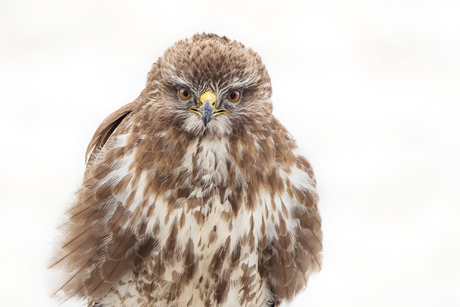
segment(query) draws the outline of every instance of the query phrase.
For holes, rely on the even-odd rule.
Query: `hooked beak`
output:
[[[215,110],[211,105],[210,101],[208,100],[206,100],[204,104],[199,110],[202,118],[205,128],[209,122],[212,118],[215,112]]]
[[[209,122],[216,116],[223,113],[229,113],[229,111],[225,109],[215,109],[217,99],[216,95],[212,91],[207,91],[200,96],[200,108],[198,109],[194,107],[189,108],[189,110],[198,114],[202,118],[205,128]]]

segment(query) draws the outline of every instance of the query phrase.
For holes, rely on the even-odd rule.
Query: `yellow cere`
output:
[[[205,101],[209,100],[209,101],[213,107],[215,105],[216,99],[217,98],[215,94],[213,92],[209,91],[207,91],[200,96],[200,101],[202,105],[203,103],[204,105]]]

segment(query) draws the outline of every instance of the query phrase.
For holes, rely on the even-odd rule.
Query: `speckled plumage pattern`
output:
[[[96,132],[88,147],[86,172],[75,202],[68,212],[68,221],[62,226],[63,240],[51,266],[62,270],[68,276],[60,289],[68,296],[87,300],[89,306],[276,306],[283,300],[289,300],[306,286],[309,274],[320,269],[322,242],[321,221],[317,207],[316,184],[311,166],[298,151],[295,142],[285,129],[272,115],[270,78],[258,55],[241,44],[215,35],[202,34],[176,43],[152,67],[145,89],[137,99],[106,118]],[[197,104],[197,99],[208,90],[216,94],[219,107],[230,111],[213,118],[206,127],[200,117],[187,109]],[[194,99],[184,102],[178,96],[179,88],[189,89]],[[242,97],[236,104],[225,98],[230,90],[238,90]]]

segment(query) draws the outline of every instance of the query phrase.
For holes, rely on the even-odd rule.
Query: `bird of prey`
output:
[[[88,146],[86,168],[82,185],[62,227],[62,240],[51,265],[64,273],[66,279],[59,286],[67,298],[80,298],[90,306],[276,306],[284,300],[288,301],[305,288],[310,273],[319,270],[321,265],[322,235],[315,178],[310,164],[300,152],[293,138],[272,114],[272,86],[267,70],[256,52],[240,43],[214,34],[198,34],[174,44],[154,64],[148,75],[146,86],[137,99],[109,115],[98,128]],[[293,108],[294,101],[284,101],[279,106]]]

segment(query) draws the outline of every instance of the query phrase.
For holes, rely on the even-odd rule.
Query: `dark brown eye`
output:
[[[186,88],[181,88],[179,92],[180,96],[181,99],[184,100],[188,100],[191,96],[191,95],[190,91]]]
[[[228,93],[227,98],[230,102],[237,102],[240,98],[240,92],[238,91],[232,91]]]

